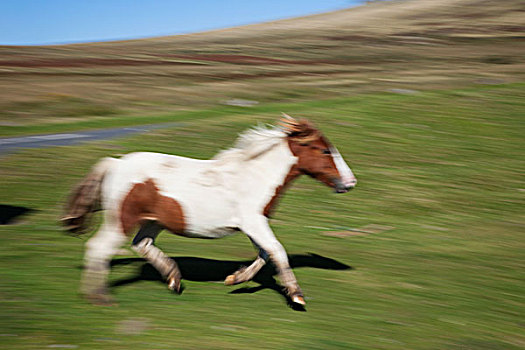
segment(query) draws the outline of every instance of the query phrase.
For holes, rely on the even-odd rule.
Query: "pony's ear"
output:
[[[294,121],[296,120],[287,114],[283,112],[281,112],[282,116],[282,119]]]
[[[308,121],[304,119],[299,120],[299,121],[283,113],[283,117],[280,119],[279,124],[283,129],[283,130],[292,140],[297,141],[303,144],[306,144],[320,137],[319,131]]]
[[[281,127],[284,132],[289,135],[295,132],[301,131],[300,130],[300,122],[285,113],[282,113],[282,117],[280,119],[278,123]]]

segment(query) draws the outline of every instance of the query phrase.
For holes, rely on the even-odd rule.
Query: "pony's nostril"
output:
[[[356,186],[357,180],[353,179],[354,180],[348,180],[344,182],[346,183],[344,183],[347,188],[352,188]]]

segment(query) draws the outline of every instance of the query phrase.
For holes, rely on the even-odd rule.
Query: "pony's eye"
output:
[[[331,153],[329,149],[325,149],[321,152],[326,155],[332,154]]]

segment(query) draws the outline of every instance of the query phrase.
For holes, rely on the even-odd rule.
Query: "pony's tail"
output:
[[[110,169],[118,159],[107,157],[101,160],[93,167],[91,171],[71,192],[65,207],[65,213],[60,219],[61,223],[65,226],[65,230],[74,235],[79,235],[90,231],[93,227],[91,219],[94,212],[103,209],[101,206],[101,187],[104,177],[109,169]]]

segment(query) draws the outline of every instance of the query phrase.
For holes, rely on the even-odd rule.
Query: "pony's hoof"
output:
[[[98,294],[92,294],[86,295],[86,299],[92,304],[98,306],[115,306],[116,304],[112,298],[107,294],[100,294],[96,293]]]
[[[235,283],[236,278],[234,274],[227,276],[224,282],[224,284],[228,286],[236,284]]]
[[[181,284],[181,283],[180,279],[177,279],[173,277],[168,279],[168,288],[172,291],[178,293],[176,294],[180,294]]]
[[[292,302],[303,306],[307,304],[306,303],[304,299],[301,295],[295,295],[291,297]]]

